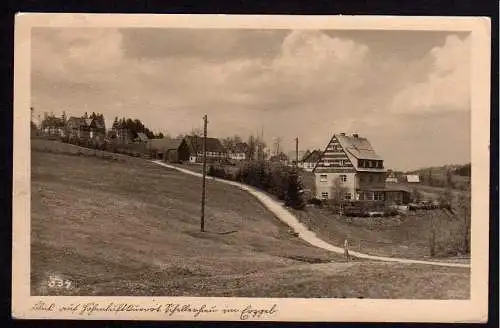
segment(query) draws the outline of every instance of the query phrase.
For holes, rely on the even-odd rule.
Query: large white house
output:
[[[356,134],[348,136],[343,133],[333,136],[329,142],[320,159],[317,163],[313,171],[315,175],[316,197],[320,199],[329,199],[334,197],[333,195],[338,193],[335,189],[342,188],[342,194],[345,200],[368,200],[381,201],[385,200],[387,191],[385,187],[386,171],[384,167],[384,161],[376,154],[369,141],[365,138],[360,137]]]

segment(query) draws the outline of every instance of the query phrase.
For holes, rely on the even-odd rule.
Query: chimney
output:
[[[345,136],[345,133],[341,132],[343,133],[340,133],[341,136]]]
[[[358,138],[359,136],[357,133],[356,134],[352,134],[352,135],[354,138]]]

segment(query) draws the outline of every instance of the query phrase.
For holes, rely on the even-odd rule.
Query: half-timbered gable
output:
[[[386,170],[384,167],[383,159],[378,156],[368,140],[356,134],[349,136],[342,133],[333,136],[324,151],[314,170],[316,178],[316,197],[323,199],[329,199],[340,193],[337,189],[342,189],[342,195],[345,200],[354,200],[385,201],[385,189]]]

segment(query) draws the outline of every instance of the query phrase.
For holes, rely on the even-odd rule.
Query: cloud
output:
[[[334,132],[357,132],[377,141],[376,146],[398,166],[411,164],[411,159],[400,156],[390,149],[401,149],[401,144],[394,141],[410,138],[406,132],[411,130],[411,139],[415,149],[425,149],[426,141],[418,133],[437,131],[442,119],[426,123],[427,129],[413,129],[424,115],[468,109],[469,86],[468,41],[454,36],[421,36],[403,46],[404,36],[400,31],[393,39],[387,31],[378,38],[373,31],[363,37],[363,32],[344,34],[308,30],[286,31],[231,30],[99,29],[43,29],[33,30],[32,49],[32,102],[35,110],[59,113],[64,109],[70,115],[80,115],[85,111],[103,112],[109,125],[115,116],[137,117],[154,129],[165,129],[172,134],[183,133],[200,126],[203,114],[209,114],[210,135],[221,136],[239,134],[245,137],[263,128],[268,141],[280,135],[285,149],[293,149],[293,139],[298,136],[302,148],[322,148]],[[446,135],[441,138],[451,149],[452,140],[462,140],[466,132],[442,130]],[[433,160],[429,154],[419,154],[425,160]],[[450,114],[453,123],[467,115],[458,117]],[[446,149],[442,149],[442,158],[446,157]]]
[[[100,82],[108,79],[111,75],[115,75],[122,64],[123,52],[121,47],[122,37],[116,29],[82,29],[78,28],[58,29],[45,29],[34,29],[32,41],[32,55],[33,74],[48,77],[55,80],[86,83],[91,82]]]
[[[470,109],[470,37],[463,40],[454,34],[447,37],[444,46],[433,48],[428,55],[433,60],[433,68],[429,73],[425,81],[408,86],[395,96],[392,103],[392,110],[399,112],[411,112],[434,111],[444,109],[466,111]]]

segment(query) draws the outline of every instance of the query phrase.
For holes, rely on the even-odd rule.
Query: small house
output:
[[[307,151],[300,162],[299,160],[299,167],[300,167],[306,171],[311,172],[312,172],[317,162],[321,159],[322,153],[322,152],[318,150],[314,150],[311,152]]]
[[[289,159],[287,155],[283,153],[279,153],[279,154],[271,156],[269,160],[271,162],[275,163],[279,163],[287,165],[289,161]]]
[[[106,132],[104,123],[104,119],[95,118],[91,118],[75,117],[71,116],[68,120],[66,124],[66,128],[69,139],[89,140],[93,140],[104,141],[106,136]]]
[[[48,116],[43,122],[42,131],[45,135],[50,136],[57,136],[64,137],[66,128],[64,120],[61,118],[56,117],[52,116]]]
[[[183,140],[182,138],[175,139],[165,138],[160,139],[150,139],[147,144],[148,150],[152,158],[161,159],[167,162],[174,162],[174,163],[179,161],[179,148]]]
[[[308,151],[299,150],[297,153],[297,151],[293,151],[289,152],[286,154],[289,160],[289,164],[292,165],[296,165],[297,160],[297,156],[299,160],[299,167],[301,164],[301,162],[304,157],[305,156],[310,152]]]
[[[204,138],[197,136],[185,136],[178,148],[179,160],[182,161],[187,161],[193,163],[199,163],[203,162],[203,148]],[[228,152],[224,147],[219,139],[215,138],[206,137],[206,156],[207,162],[224,162],[228,160]]]
[[[243,161],[247,159],[247,156],[249,148],[248,144],[244,142],[240,142],[242,143],[237,143],[232,147],[228,150],[228,155],[229,159],[236,161]]]
[[[137,138],[134,140],[138,143],[148,144],[149,139],[145,133],[143,132],[138,132],[137,134]]]
[[[85,119],[81,117],[75,117],[73,116],[68,119],[66,126],[67,131],[69,139],[73,139],[86,140],[90,139],[90,127],[87,123],[86,119]]]
[[[406,181],[409,183],[420,183],[420,179],[419,175],[414,175],[415,174],[411,175],[406,175]]]

